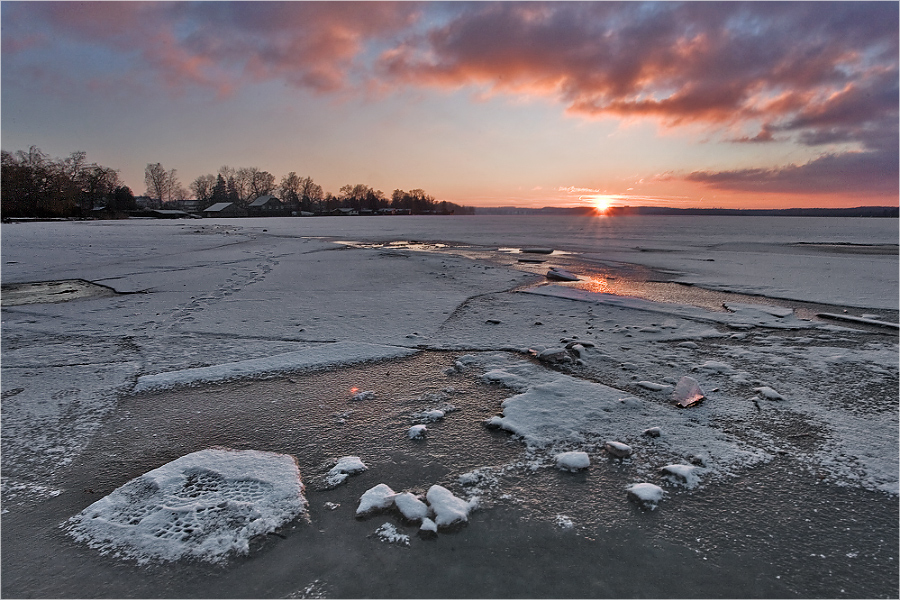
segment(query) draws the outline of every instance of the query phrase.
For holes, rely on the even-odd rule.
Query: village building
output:
[[[247,209],[250,216],[277,216],[285,213],[284,205],[279,199],[272,195],[264,195],[255,199],[249,204]]]
[[[223,202],[214,204],[204,210],[202,215],[205,217],[237,217],[246,216],[244,211],[241,210],[235,203],[229,202]]]

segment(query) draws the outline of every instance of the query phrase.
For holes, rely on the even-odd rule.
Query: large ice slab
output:
[[[189,454],[133,479],[73,517],[64,526],[71,536],[103,553],[136,560],[140,563],[196,558],[213,562],[220,562],[230,553],[248,553],[250,539],[273,531],[306,512],[307,504],[297,462],[289,455],[250,450],[237,451],[221,448],[213,448]]]

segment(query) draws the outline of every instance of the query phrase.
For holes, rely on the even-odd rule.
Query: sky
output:
[[[224,166],[266,169],[279,180],[291,170],[336,194],[344,184],[364,184],[386,192],[422,188],[437,199],[473,206],[572,206],[607,205],[750,208],[898,206],[898,6],[897,2],[697,3],[527,2],[2,2],[0,6],[2,150],[13,152],[36,146],[54,158],[85,150],[89,160],[115,169],[136,194],[143,194],[145,165],[156,162],[176,171],[183,186]]]

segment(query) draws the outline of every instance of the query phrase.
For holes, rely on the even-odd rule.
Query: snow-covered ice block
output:
[[[330,487],[334,487],[346,480],[349,475],[357,474],[367,470],[366,466],[358,456],[346,456],[339,459],[337,463],[328,473],[326,477],[326,482]]]
[[[133,479],[67,521],[64,526],[70,535],[103,553],[134,559],[142,564],[153,560],[172,561],[189,557],[215,562],[221,561],[230,553],[248,553],[250,539],[273,531],[306,512],[307,504],[297,463],[292,456],[261,451],[214,448],[191,453]]]
[[[661,428],[657,427],[652,427],[643,431],[644,436],[656,438],[661,436]]]
[[[371,390],[354,393],[351,398],[355,401],[367,401],[374,400],[376,396],[375,391]]]
[[[603,448],[611,455],[618,458],[627,458],[633,453],[633,449],[630,446],[620,442],[614,441],[606,441]]]
[[[428,517],[429,513],[429,507],[416,496],[409,492],[404,492],[397,495],[394,499],[394,503],[403,516],[407,519],[413,521],[419,521]]]
[[[375,535],[382,540],[388,543],[392,543],[409,547],[410,539],[408,535],[400,533],[394,525],[388,522],[386,522],[375,531]]]
[[[762,386],[760,387],[753,388],[753,390],[766,399],[776,401],[784,400],[784,397],[772,388],[768,386]]]
[[[432,409],[434,410],[423,411],[419,413],[414,414],[413,417],[426,423],[435,422],[441,420],[445,417],[445,411],[438,409]]]
[[[626,489],[628,498],[646,508],[655,509],[662,498],[664,494],[663,488],[650,483],[638,483],[630,486]]]
[[[417,424],[410,427],[407,433],[409,438],[415,440],[424,439],[427,428],[424,424]]]
[[[366,491],[360,498],[360,503],[356,512],[356,516],[362,516],[380,510],[385,510],[393,505],[396,494],[390,487],[382,483]]]
[[[699,402],[704,399],[705,395],[696,379],[688,376],[683,376],[678,382],[672,395],[672,399],[675,404],[682,407],[689,407]]]
[[[587,452],[575,451],[559,453],[555,456],[556,466],[559,470],[574,471],[582,470],[590,467],[590,460]]]
[[[663,466],[660,470],[662,474],[671,480],[681,484],[688,488],[695,488],[699,483],[698,467],[690,465],[676,464]]]
[[[445,527],[462,522],[467,522],[469,513],[477,506],[477,499],[473,499],[468,502],[457,497],[447,489],[439,485],[432,485],[427,492],[426,498],[431,508],[435,514],[435,522],[438,527]]]

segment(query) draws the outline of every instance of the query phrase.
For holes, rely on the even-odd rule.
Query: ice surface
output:
[[[798,246],[796,242],[874,244],[897,244],[896,221],[888,219],[753,219],[708,218],[689,220],[675,218],[595,219],[479,217],[405,219],[251,219],[192,222],[135,221],[2,224],[3,283],[84,279],[128,294],[69,302],[3,308],[3,463],[5,480],[37,484],[65,471],[110,415],[125,419],[120,398],[132,390],[149,391],[232,378],[265,377],[289,371],[401,357],[423,349],[522,353],[568,346],[573,361],[552,364],[553,368],[576,370],[571,380],[522,359],[500,361],[477,373],[516,392],[492,423],[521,433],[527,446],[548,445],[549,456],[587,442],[623,439],[652,470],[702,452],[710,457],[709,475],[737,473],[740,466],[766,460],[782,449],[833,483],[898,493],[897,410],[872,415],[851,405],[837,406],[823,390],[840,388],[843,396],[877,404],[886,392],[896,402],[897,343],[858,341],[842,327],[803,319],[786,308],[769,306],[766,296],[862,308],[866,315],[898,307],[897,255],[839,254]],[[730,313],[592,292],[552,283],[520,293],[524,285],[544,280],[545,267],[497,266],[444,247],[440,252],[378,247],[391,239],[440,240],[483,248],[570,245],[584,265],[638,264],[662,270],[655,275],[705,288],[760,295],[759,303],[725,302]],[[805,452],[752,426],[752,435],[737,437],[717,422],[761,417],[765,426],[778,414],[759,412],[750,400],[761,387],[770,387],[791,400],[779,405],[759,402],[763,410],[786,410],[815,424],[824,441]],[[640,384],[673,385],[689,371],[712,399],[677,417],[656,404],[662,394]],[[525,418],[525,405],[545,401],[546,414]],[[640,435],[650,426],[660,426],[666,435],[655,440]],[[592,409],[577,396],[597,391],[599,403]],[[453,372],[481,368],[461,358]],[[331,240],[358,240],[371,246],[336,244]]]
[[[217,563],[233,552],[247,554],[251,537],[273,531],[306,512],[307,505],[296,461],[289,455],[249,450],[208,449],[189,454],[131,480],[69,520],[64,526],[75,539],[101,551],[137,560],[140,564],[155,560],[171,561],[190,556]]]
[[[438,527],[446,527],[462,522],[467,522],[469,513],[477,506],[477,499],[466,501],[459,498],[443,486],[433,484],[426,493],[426,498],[435,515],[434,521]]]
[[[390,487],[382,483],[368,490],[361,496],[356,513],[357,516],[363,516],[376,511],[388,509],[393,505],[396,494]]]
[[[586,452],[578,451],[571,451],[560,453],[555,456],[556,465],[558,469],[568,471],[576,471],[585,469],[590,466],[590,458]]]

